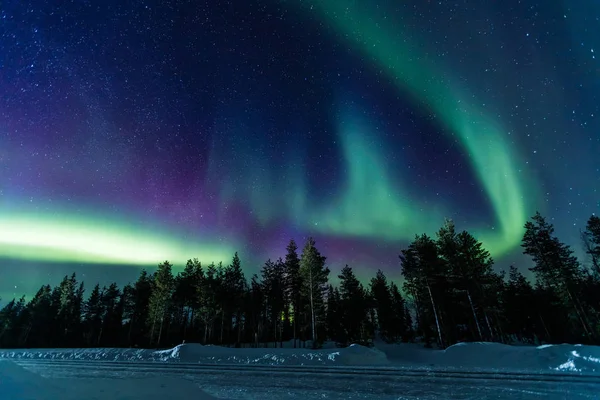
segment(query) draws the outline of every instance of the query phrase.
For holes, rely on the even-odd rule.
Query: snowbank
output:
[[[390,345],[386,344],[378,344],[377,347],[382,350],[393,364],[437,367],[450,367],[474,369],[528,371],[568,371],[600,375],[600,347],[596,346],[573,345],[565,344],[560,345],[528,346],[513,346],[496,343],[482,342],[474,343],[460,343],[449,347],[445,350],[436,350],[426,349],[419,345],[409,344]]]
[[[0,395],[1,399],[26,400],[75,400],[88,399],[92,393],[95,400],[114,400],[129,399],[162,400],[166,399],[181,400],[192,398],[196,400],[208,400],[216,398],[202,391],[190,381],[176,378],[163,377],[159,380],[147,378],[141,379],[58,379],[49,380],[18,366],[12,362],[4,360],[0,362]]]
[[[316,350],[300,348],[229,348],[217,346],[205,346],[198,344],[183,344],[167,350],[127,349],[100,348],[92,349],[44,349],[0,350],[0,359],[32,359],[126,361],[216,364],[232,364],[330,366],[398,366],[418,368],[460,368],[494,370],[533,371],[566,371],[600,375],[600,347],[577,345],[512,346],[495,343],[478,342],[480,343],[460,343],[443,350],[431,350],[417,344],[394,344],[377,343],[375,348],[352,345],[346,348],[329,348]]]
[[[313,350],[307,349],[279,348],[275,349],[251,348],[238,349],[215,346],[204,346],[196,344],[184,344],[170,350],[163,351],[162,353],[169,356],[172,360],[189,363],[218,364],[247,364],[270,365],[341,365],[345,366],[360,365],[386,365],[390,364],[384,353],[376,349],[371,349],[357,345],[352,345],[346,348]]]
[[[102,348],[74,348],[72,349],[20,349],[0,350],[0,359],[45,359],[68,360],[87,360],[110,361],[160,361],[167,356],[154,350],[140,349]]]
[[[363,366],[390,365],[387,357],[382,351],[357,345],[352,345],[346,348],[313,350],[309,349],[279,348],[268,349],[260,348],[245,348],[239,349],[216,346],[205,346],[198,344],[181,344],[172,349],[158,351],[141,349],[118,349],[108,348],[86,349],[60,349],[8,350],[0,351],[0,358],[13,359],[44,359],[67,360],[135,361],[174,362],[212,364],[247,364],[270,365],[322,365]]]

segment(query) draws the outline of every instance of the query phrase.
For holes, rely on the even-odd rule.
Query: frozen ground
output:
[[[0,398],[14,400],[68,400],[207,399],[218,398],[241,399],[394,399],[600,399],[600,347],[567,345],[533,347],[525,346],[508,346],[492,343],[472,343],[452,346],[444,351],[436,351],[409,344],[397,345],[378,344],[376,349],[353,346],[342,349],[329,348],[318,350],[284,348],[258,349],[236,349],[189,344],[162,351],[131,349],[72,349],[0,350]]]

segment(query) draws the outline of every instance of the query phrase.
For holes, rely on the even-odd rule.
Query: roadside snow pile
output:
[[[6,350],[0,351],[0,359],[44,359],[67,360],[128,361],[172,362],[214,364],[247,364],[270,365],[325,365],[358,366],[389,365],[387,357],[382,351],[357,345],[352,345],[346,348],[316,350],[301,348],[231,348],[216,346],[204,346],[200,344],[182,344],[170,349],[162,350],[98,348],[94,349],[34,349]]]
[[[1,360],[0,365],[0,398],[15,400],[74,400],[89,399],[92,392],[95,400],[135,399],[154,400],[161,400],[165,399],[182,400],[192,398],[196,400],[210,400],[216,398],[204,392],[196,385],[188,380],[166,377],[162,377],[158,380],[154,378],[130,379],[99,378],[95,379],[48,379],[25,369],[8,360]]]
[[[346,348],[313,350],[309,349],[277,348],[272,349],[256,348],[247,348],[239,349],[214,346],[204,346],[197,344],[184,344],[170,350],[165,350],[163,354],[171,354],[172,360],[187,363],[218,364],[246,364],[269,365],[334,365],[347,366],[388,365],[389,363],[385,354],[379,350],[356,345],[352,345]]]
[[[563,354],[567,353],[568,360],[554,368],[555,370],[562,371],[585,372],[589,372],[600,373],[600,347],[596,346],[568,345],[553,346],[555,347],[559,347]]]
[[[423,344],[415,343],[405,343],[391,344],[383,342],[375,342],[375,348],[383,352],[393,365],[410,366],[425,366],[437,363],[441,351],[429,348],[425,348]]]
[[[600,347],[596,346],[573,345],[565,344],[558,345],[530,346],[511,346],[498,343],[481,342],[473,343],[459,343],[444,350],[437,350],[425,349],[421,346],[412,344],[404,344],[394,345],[378,344],[377,347],[384,352],[392,363],[398,365],[409,365],[425,367],[448,367],[493,370],[534,371],[567,371],[594,374],[600,374]]]
[[[600,372],[600,347],[594,346],[572,345],[567,344],[555,345],[546,345],[537,347],[531,346],[512,346],[495,343],[474,343],[466,344],[462,343],[452,346],[445,350],[445,357],[446,365],[451,365],[467,367],[482,367],[508,369],[541,370],[571,371],[575,372],[596,373]]]
[[[109,361],[165,361],[162,359],[169,358],[164,354],[153,350],[141,349],[101,348],[74,348],[72,349],[22,349],[0,350],[0,359],[44,359],[67,360],[86,360]]]

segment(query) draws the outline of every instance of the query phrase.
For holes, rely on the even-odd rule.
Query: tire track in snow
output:
[[[27,369],[46,375],[50,374],[55,377],[68,376],[85,377],[135,375],[162,375],[166,373],[178,375],[250,374],[255,375],[310,375],[314,378],[322,377],[343,379],[366,378],[370,380],[383,380],[409,378],[420,378],[500,381],[547,382],[577,384],[600,385],[600,375],[579,374],[555,371],[523,372],[480,370],[467,370],[432,368],[395,367],[303,366],[239,364],[205,364],[170,362],[110,361],[78,360],[18,359],[11,360]]]

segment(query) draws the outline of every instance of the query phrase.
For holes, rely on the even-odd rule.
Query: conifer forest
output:
[[[457,232],[452,221],[446,220],[435,236],[419,235],[399,253],[398,267],[404,276],[401,285],[388,280],[380,269],[368,282],[360,282],[349,265],[341,270],[337,287],[329,283],[331,276],[326,257],[318,251],[318,244],[311,237],[300,247],[291,239],[284,259],[267,260],[259,273],[249,277],[244,274],[242,262],[236,253],[229,264],[202,264],[196,259],[189,260],[182,271],[176,274],[170,261],[162,262],[153,274],[143,269],[136,282],[120,287],[114,283],[107,287],[85,286],[75,275],[67,276],[56,286],[44,285],[29,299],[4,299],[0,315],[0,348],[82,347],[120,347],[165,348],[186,342],[231,346],[278,347],[289,341],[296,347],[318,346],[325,341],[334,341],[341,346],[356,343],[368,345],[375,339],[391,342],[422,342],[426,346],[444,348],[462,341],[490,341],[506,343],[569,343],[600,344],[600,217],[593,215],[581,235],[581,247],[586,259],[578,259],[573,248],[560,240],[546,218],[538,213],[525,223],[522,250],[531,260],[531,281],[522,273],[527,267],[511,266],[508,271],[498,271],[490,254],[470,232]]]

